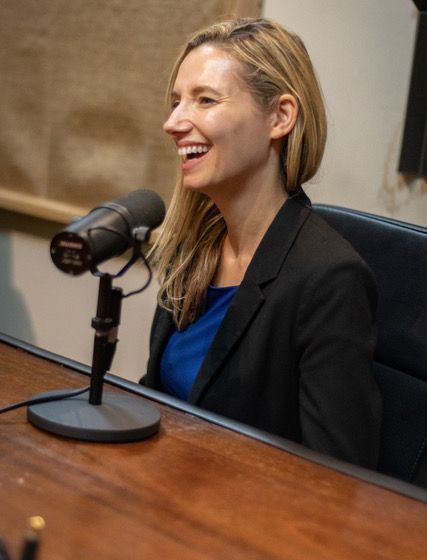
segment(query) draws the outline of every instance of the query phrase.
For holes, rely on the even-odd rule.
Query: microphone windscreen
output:
[[[162,224],[166,211],[162,198],[156,193],[147,189],[138,189],[95,208],[85,216],[71,223],[67,228],[55,235],[51,242],[50,249],[51,257],[55,265],[61,270],[69,274],[78,275],[90,269],[94,271],[96,266],[108,259],[121,254],[136,240],[140,241],[147,238],[147,233]],[[144,239],[136,231],[140,229],[144,229]]]
[[[130,215],[133,222],[130,227],[137,227],[141,225],[153,229],[161,225],[165,216],[166,209],[163,201],[159,195],[153,191],[148,189],[138,189],[122,196],[114,200],[113,203],[126,209]]]

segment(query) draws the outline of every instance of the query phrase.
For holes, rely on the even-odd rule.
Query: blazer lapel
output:
[[[222,365],[233,346],[240,338],[246,329],[252,318],[256,313],[264,301],[264,297],[259,287],[255,284],[242,284],[233,299],[227,313],[213,342],[203,362],[202,366],[194,383],[189,398],[189,403],[197,403],[203,391],[214,375]]]
[[[190,403],[197,404],[204,390],[221,367],[231,350],[243,335],[253,318],[261,307],[265,299],[262,287],[276,278],[302,226],[310,213],[310,202],[302,189],[293,197],[288,199],[279,211],[261,242],[249,266],[241,285],[231,303],[227,313],[204,360],[201,368],[193,386],[189,399]]]

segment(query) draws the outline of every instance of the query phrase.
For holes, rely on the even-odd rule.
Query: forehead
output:
[[[184,59],[179,68],[173,88],[174,91],[197,88],[201,85],[205,85],[214,89],[228,93],[235,90],[240,90],[246,86],[243,78],[244,74],[244,69],[242,64],[222,48],[209,44],[204,44],[191,51]]]

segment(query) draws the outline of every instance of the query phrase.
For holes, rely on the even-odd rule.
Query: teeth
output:
[[[178,148],[178,155],[182,157],[192,153],[194,154],[197,153],[205,153],[209,151],[209,147],[205,145],[193,145],[195,146],[190,146],[182,147]]]

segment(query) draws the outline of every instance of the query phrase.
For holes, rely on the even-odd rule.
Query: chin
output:
[[[194,192],[198,192],[207,196],[211,198],[218,194],[222,191],[230,191],[230,186],[228,182],[209,181],[205,181],[197,180],[194,178],[188,177],[184,177],[182,184],[184,189],[190,191]]]

